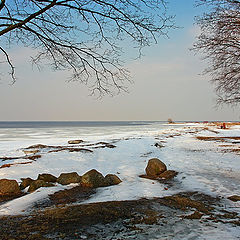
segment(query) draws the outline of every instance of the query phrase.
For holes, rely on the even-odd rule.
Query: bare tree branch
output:
[[[215,85],[215,89],[218,96],[217,103],[221,104],[224,103],[233,105],[240,103],[240,1],[232,0],[201,0],[197,3],[207,5],[210,9],[209,13],[205,13],[204,15],[197,18],[197,23],[201,29],[201,33],[198,37],[197,41],[194,45],[194,50],[201,52],[204,54],[206,60],[208,60],[208,67],[205,71],[205,73],[210,74],[212,78],[211,82]]]
[[[39,64],[43,61],[49,61],[54,70],[72,70],[71,81],[80,81],[88,86],[93,93],[98,92],[102,95],[126,90],[125,86],[125,82],[130,80],[128,71],[123,66],[121,42],[125,40],[140,50],[144,47],[156,42],[159,35],[166,35],[168,30],[174,27],[173,18],[166,15],[165,0],[139,0],[135,1],[131,0],[108,0],[104,1],[100,0],[87,1],[81,0],[15,0],[7,2],[1,0],[0,5],[0,26],[1,52],[6,58],[11,71],[12,80],[15,81],[15,69],[5,49],[12,46],[17,45],[34,48],[38,50],[38,54],[32,58],[33,63]]]
[[[11,70],[9,74],[10,74],[12,79],[12,83],[13,85],[16,81],[15,71],[15,67],[13,66],[12,62],[9,57],[9,56],[5,50],[1,47],[0,46],[0,50],[5,56],[6,60],[9,65]]]

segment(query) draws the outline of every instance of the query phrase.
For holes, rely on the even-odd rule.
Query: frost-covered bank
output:
[[[3,141],[0,148],[2,156],[7,157],[21,156],[20,158],[5,160],[1,164],[14,164],[9,167],[0,168],[0,178],[16,179],[20,183],[22,178],[28,177],[36,179],[39,173],[49,173],[57,177],[64,172],[77,172],[80,176],[91,169],[96,169],[104,175],[112,173],[118,176],[123,181],[118,185],[99,188],[86,200],[78,202],[81,204],[111,201],[134,200],[142,198],[160,198],[184,192],[196,192],[201,195],[208,196],[214,199],[222,199],[219,208],[232,212],[231,221],[239,221],[239,202],[233,202],[227,198],[233,195],[240,195],[239,189],[240,179],[240,158],[238,149],[240,145],[240,129],[238,125],[226,130],[220,129],[217,125],[211,126],[204,124],[184,124],[170,125],[155,124],[132,127],[114,127],[105,131],[96,127],[92,135],[80,130],[71,135],[62,137],[64,133],[54,130],[51,137],[44,138],[40,133],[47,130],[39,129],[34,138],[17,140],[10,139],[8,145]],[[64,186],[56,184],[53,188],[41,188],[32,193],[0,205],[0,213],[4,215],[26,213],[38,202],[46,199],[48,195],[65,188],[71,188],[71,185]],[[166,164],[168,168],[177,171],[178,175],[171,182],[165,183],[138,177],[144,173],[147,161],[152,158],[159,158]],[[240,231],[232,225],[224,224],[219,221],[215,225],[211,221],[211,226],[201,225],[198,219],[194,224],[199,226],[199,232],[195,235],[202,239],[217,239],[222,235],[235,239],[240,235]],[[49,146],[41,149],[36,154],[42,156],[28,164],[17,164],[27,160],[22,158],[23,149],[31,145],[40,143]],[[69,139],[81,139],[85,141],[71,147],[78,148],[86,148],[93,152],[71,151],[67,149]],[[185,228],[188,220],[183,220],[185,225],[176,225],[181,233]],[[202,220],[210,218],[212,213],[203,213]],[[201,230],[204,226],[207,236],[203,238]],[[103,142],[117,147],[112,148],[104,146]],[[188,239],[191,235],[190,228],[188,233],[183,239]],[[56,146],[64,148],[60,151],[52,151],[58,149]],[[172,239],[179,239],[172,236],[163,235]],[[64,129],[68,134],[72,131]],[[26,134],[29,130],[21,130]],[[155,200],[149,200],[152,204]],[[5,152],[4,147],[8,146]]]

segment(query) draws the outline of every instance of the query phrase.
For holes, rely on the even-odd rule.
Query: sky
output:
[[[212,121],[216,120],[225,121],[236,121],[240,120],[239,108],[224,107],[216,108],[216,96],[214,90],[214,86],[209,83],[210,77],[201,74],[206,64],[199,55],[195,55],[190,49],[199,31],[194,22],[194,17],[200,13],[202,9],[194,7],[194,0],[169,0],[169,13],[176,15],[175,22],[180,27],[169,31],[169,38],[162,38],[155,44],[143,50],[144,56],[140,59],[128,61],[125,65],[131,72],[132,79],[134,83],[129,85],[129,92],[118,95],[114,97],[107,96],[101,99],[90,96],[87,87],[77,82],[67,82],[68,72],[53,72],[46,68],[39,71],[31,67],[29,55],[33,52],[29,49],[17,48],[9,50],[14,56],[17,73],[17,81],[14,85],[10,85],[8,80],[1,78],[0,83],[0,121],[103,121],[146,120],[159,121],[171,118],[176,121]]]

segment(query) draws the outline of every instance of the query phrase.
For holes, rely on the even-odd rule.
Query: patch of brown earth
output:
[[[203,202],[198,200],[195,200],[193,197],[193,193],[189,193],[185,194],[178,194],[161,198],[161,203],[167,206],[176,208],[185,211],[189,209],[195,209],[201,212],[205,213],[209,213],[209,212],[214,209],[212,208]]]
[[[24,159],[35,160],[42,157],[40,156],[42,155],[34,155],[30,156],[28,155],[24,155],[26,156],[14,157],[0,157],[0,160],[4,161],[11,160]]]
[[[17,195],[11,196],[0,196],[0,205],[11,200],[21,197],[27,194],[22,192]]]
[[[197,211],[195,211],[195,212],[189,215],[186,215],[182,216],[183,218],[190,219],[201,219],[201,218],[204,214]]]
[[[220,147],[236,147],[236,145],[230,145],[224,144],[226,145],[223,144],[217,145]]]
[[[5,168],[10,167],[16,165],[23,165],[33,163],[31,162],[21,162],[23,163],[19,163],[5,164],[1,165],[0,168]]]
[[[240,201],[240,196],[236,195],[234,195],[229,197],[228,198],[228,199],[235,202]]]
[[[223,149],[222,152],[227,153],[233,153],[240,154],[240,148],[234,148],[232,149]]]
[[[219,137],[203,136],[198,136],[196,137],[198,140],[207,141],[219,141],[224,142],[229,139],[234,140],[240,140],[240,137]]]
[[[240,122],[225,122],[226,126],[226,127],[237,126],[235,125],[240,125]],[[223,124],[223,122],[212,122],[207,124],[210,126],[214,126],[221,127]]]
[[[93,151],[89,149],[83,148],[78,148],[66,147],[62,147],[60,148],[48,151],[48,153],[57,152],[63,151],[76,152],[87,152],[92,153]]]
[[[186,218],[195,219],[194,221],[198,221],[203,215],[209,216],[208,219],[202,220],[210,224],[211,221],[231,224],[237,226],[239,221],[239,217],[236,213],[224,211],[216,213],[215,205],[218,205],[220,200],[204,194],[195,192],[188,192],[161,198],[147,199],[143,199],[128,201],[115,201],[57,207],[38,211],[30,216],[20,216],[2,217],[0,220],[0,233],[1,239],[53,239],[81,239],[81,236],[85,236],[85,239],[98,239],[102,237],[102,231],[98,232],[93,235],[89,229],[99,228],[102,224],[103,228],[111,226],[116,226],[112,235],[122,231],[121,226],[127,227],[130,231],[140,229],[138,224],[145,225],[154,225],[159,226],[170,223],[172,218],[179,218],[184,220],[180,214],[184,214]],[[57,201],[62,198],[67,200],[69,195],[64,192],[52,195],[53,201]],[[186,215],[189,210],[195,210],[194,214]]]
[[[81,186],[77,186],[70,189],[67,189],[59,191],[49,196],[50,201],[50,205],[54,205],[65,204],[73,203],[79,201],[88,199],[92,194],[96,193],[96,191],[95,189]]]

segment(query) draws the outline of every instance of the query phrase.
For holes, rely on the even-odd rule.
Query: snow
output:
[[[69,139],[82,139],[91,143],[102,141],[110,142],[115,139],[116,148],[111,149],[107,148],[94,149],[93,153],[67,152],[43,153],[41,158],[27,165],[17,165],[0,169],[0,178],[15,179],[20,183],[22,178],[29,177],[36,179],[39,173],[50,173],[57,176],[64,172],[77,172],[82,175],[91,169],[96,169],[104,175],[111,173],[119,176],[122,181],[119,185],[97,189],[97,193],[83,203],[117,200],[127,200],[145,198],[161,197],[184,191],[198,191],[215,196],[227,197],[233,195],[240,195],[240,156],[233,153],[224,153],[219,150],[218,142],[197,140],[196,136],[240,136],[240,126],[235,126],[227,130],[218,129],[202,124],[189,123],[185,124],[153,124],[149,126],[130,126],[105,128],[63,129],[38,129],[4,130],[0,130],[0,134],[5,136],[0,142],[0,156],[23,156],[22,148],[35,144],[66,145]],[[0,215],[16,215],[28,212],[36,202],[65,187],[58,185],[56,187],[46,188],[40,188],[35,192],[11,201],[0,206]],[[169,169],[180,172],[175,179],[173,186],[165,191],[165,185],[156,181],[140,178],[139,175],[143,174],[148,160],[156,156],[165,163]],[[226,199],[226,206],[240,212],[239,203],[235,203]],[[20,159],[18,160],[1,162],[3,164],[24,162]],[[153,145],[157,142],[162,142],[164,148],[158,148]],[[236,231],[236,229],[226,231]],[[11,131],[15,131],[14,135]]]

